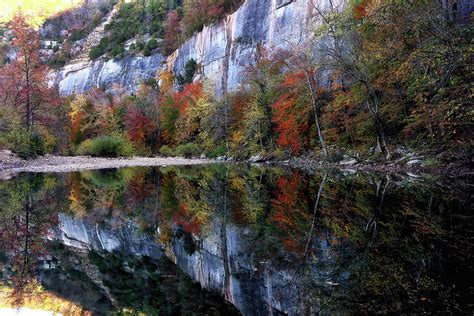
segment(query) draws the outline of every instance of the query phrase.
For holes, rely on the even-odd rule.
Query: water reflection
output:
[[[457,181],[415,180],[393,175],[342,174],[336,170],[311,174],[285,168],[239,165],[214,165],[208,166],[120,169],[54,175],[23,175],[10,181],[0,182],[2,292],[8,292],[8,305],[25,307],[25,297],[30,298],[40,291],[47,292],[97,314],[106,314],[116,311],[141,312],[146,314],[237,313],[237,309],[246,316],[285,313],[296,315],[323,312],[470,312],[474,285],[466,278],[472,270],[471,250],[472,202],[469,186]]]

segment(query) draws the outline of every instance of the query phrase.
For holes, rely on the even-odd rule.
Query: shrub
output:
[[[159,150],[160,154],[161,154],[168,157],[175,156],[175,152],[174,149],[173,149],[167,145],[163,145]]]
[[[146,58],[147,57],[151,55],[151,51],[147,45],[143,50],[143,54]]]
[[[125,49],[121,46],[114,46],[111,51],[111,55],[114,57],[119,57],[123,55],[124,53],[125,55]]]
[[[176,151],[175,152],[177,156],[182,156],[188,158],[200,155],[201,151],[199,145],[192,143],[188,143],[186,144],[180,145],[176,147]]]
[[[90,59],[94,60],[95,59],[99,58],[102,54],[102,50],[98,47],[96,47],[92,48],[89,52],[89,55]]]
[[[76,155],[90,155],[92,151],[92,140],[90,139],[86,139],[88,140],[85,140],[81,143],[80,144],[75,151]]]
[[[153,50],[157,48],[158,46],[158,41],[155,39],[150,39],[147,44],[147,47],[151,50]]]
[[[223,156],[227,154],[226,146],[224,144],[219,146],[218,146],[206,152],[206,156],[210,158],[215,158],[221,156]]]
[[[195,60],[193,59],[189,59],[191,60],[188,60],[185,66],[184,81],[186,83],[192,83],[194,78],[195,73],[197,64]]]
[[[40,134],[23,129],[19,128],[15,128],[4,134],[0,140],[6,147],[23,159],[36,157],[36,156],[44,154],[44,141]]]
[[[78,147],[75,154],[82,155],[89,155],[99,157],[114,157],[123,156],[125,157],[132,156],[135,152],[133,145],[127,140],[121,137],[115,136],[101,136],[91,140],[89,139],[82,142]]]

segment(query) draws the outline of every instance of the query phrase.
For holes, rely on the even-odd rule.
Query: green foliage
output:
[[[227,154],[227,150],[225,144],[220,144],[222,145],[217,146],[212,149],[208,151],[206,151],[206,156],[210,158],[214,158],[226,155]]]
[[[68,40],[69,41],[73,42],[78,41],[86,37],[88,34],[85,30],[79,29],[80,30],[75,30],[69,35]]]
[[[0,136],[0,143],[4,144],[5,147],[9,149],[13,152],[18,154],[22,158],[33,158],[37,156],[45,153],[44,140],[42,136],[36,132],[27,130],[23,128],[12,128],[7,132]]]
[[[122,137],[116,136],[100,136],[91,140],[90,139],[86,140],[79,145],[76,151],[76,154],[81,155],[88,155],[100,157],[120,157],[118,156],[128,157],[134,155],[135,151],[132,144],[127,140]]]
[[[188,158],[195,157],[199,156],[201,153],[201,149],[199,145],[198,144],[190,143],[185,143],[187,144],[182,144],[177,146],[175,150],[176,155],[179,156]]]
[[[147,57],[151,55],[151,50],[147,45],[143,50],[143,54],[146,58]]]
[[[160,153],[161,154],[167,157],[171,157],[175,156],[175,150],[171,148],[171,147],[167,145],[162,145],[164,146],[161,146],[159,151]]]
[[[151,51],[157,48],[158,46],[158,42],[157,40],[153,38],[154,39],[149,40],[147,44],[147,46]]]
[[[102,55],[103,51],[99,48],[101,47],[93,47],[89,52],[89,58],[93,60],[97,59],[98,58]]]
[[[194,75],[196,71],[197,62],[193,59],[189,59],[191,60],[188,60],[185,66],[184,81],[186,83],[192,83],[194,78]]]

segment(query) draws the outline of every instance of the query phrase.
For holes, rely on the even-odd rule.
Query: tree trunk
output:
[[[366,102],[367,107],[372,116],[374,120],[376,129],[380,142],[382,152],[385,154],[387,160],[391,159],[391,153],[388,146],[388,142],[386,137],[382,120],[379,115],[378,111],[379,105],[379,101],[377,96],[375,92],[367,81],[363,82],[367,89],[369,96],[368,100]],[[373,104],[371,105],[370,99],[372,99]]]
[[[312,74],[308,74],[305,70],[305,75],[308,87],[310,91],[312,101],[312,105],[314,114],[315,122],[318,134],[319,141],[323,152],[324,159],[327,160],[328,158],[328,152],[325,144],[324,137],[321,130],[320,125],[318,114],[318,110],[319,110],[317,98],[315,85],[314,82],[314,78]]]

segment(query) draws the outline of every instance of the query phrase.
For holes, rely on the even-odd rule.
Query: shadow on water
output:
[[[281,167],[220,164],[207,166],[147,168],[131,168],[58,174],[24,174],[12,180],[0,182],[0,265],[2,270],[0,306],[27,306],[63,312],[72,311],[68,301],[78,310],[98,314],[123,313],[168,314],[231,314],[260,315],[285,313],[289,314],[401,312],[415,313],[428,312],[472,313],[473,284],[467,276],[472,272],[472,229],[473,225],[471,184],[449,179],[416,179],[388,174],[353,174],[330,170],[312,174]],[[52,308],[32,298],[51,295],[58,300]]]

